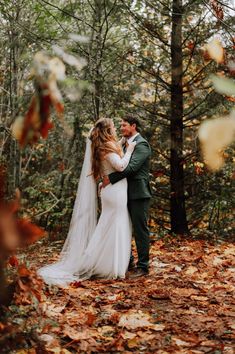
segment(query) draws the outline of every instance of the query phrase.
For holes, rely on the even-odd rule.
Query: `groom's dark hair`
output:
[[[135,116],[131,114],[129,114],[125,116],[121,119],[126,122],[127,122],[131,125],[135,124],[136,126],[136,130],[139,132],[141,128],[141,124],[138,118]]]

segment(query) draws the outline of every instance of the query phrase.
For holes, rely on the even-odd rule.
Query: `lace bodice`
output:
[[[128,151],[127,151],[123,157],[121,157],[116,153],[110,153],[106,155],[105,159],[102,164],[102,171],[104,175],[107,175],[113,172],[118,171],[120,172],[124,170],[127,166],[130,160],[132,152]]]

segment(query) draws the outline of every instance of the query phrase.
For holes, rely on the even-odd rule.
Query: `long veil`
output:
[[[95,229],[97,222],[97,194],[96,183],[91,172],[92,172],[91,159],[92,152],[91,151],[91,141],[88,136],[86,140],[86,150],[79,182],[75,201],[71,220],[68,234],[60,255],[59,261],[51,265],[43,267],[38,270],[38,274],[43,277],[46,283],[51,284],[65,285],[76,279],[75,273],[79,273],[79,271],[82,266],[82,256]]]

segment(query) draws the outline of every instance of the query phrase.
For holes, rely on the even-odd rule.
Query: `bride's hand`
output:
[[[127,151],[132,153],[134,150],[136,145],[136,141],[135,141],[133,142],[132,142],[128,145],[127,150]]]
[[[118,144],[122,147],[124,144],[125,146],[126,138],[122,137],[118,142]]]

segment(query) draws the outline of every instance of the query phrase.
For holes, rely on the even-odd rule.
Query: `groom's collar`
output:
[[[139,134],[140,133],[136,133],[136,134],[132,136],[128,139],[127,140],[128,144],[129,144],[134,141],[134,140]]]

